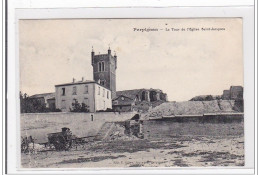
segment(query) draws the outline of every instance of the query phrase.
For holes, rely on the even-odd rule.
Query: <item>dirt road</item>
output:
[[[156,140],[145,140],[139,139],[123,141],[124,140],[117,140],[106,142],[105,141],[99,142],[94,142],[72,148],[70,151],[55,151],[47,150],[38,152],[31,154],[22,154],[21,166],[25,168],[90,168],[113,167],[197,167],[204,166],[202,167],[219,166],[244,166],[244,136],[234,137],[227,137],[223,138],[219,137],[206,137],[202,136],[198,137],[190,136],[182,136],[178,137]]]

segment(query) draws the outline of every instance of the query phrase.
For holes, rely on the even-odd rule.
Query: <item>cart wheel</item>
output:
[[[66,141],[64,137],[62,136],[58,136],[54,138],[53,141],[54,146],[56,150],[64,150],[66,147]]]
[[[67,141],[65,144],[65,150],[69,150],[72,146],[72,141]]]

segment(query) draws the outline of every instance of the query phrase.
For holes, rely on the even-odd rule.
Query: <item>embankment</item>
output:
[[[202,115],[206,113],[235,113],[234,107],[235,101],[233,100],[214,100],[212,101],[194,101],[174,102],[167,102],[160,105],[150,110],[146,116],[150,118],[153,118],[166,116],[187,115]]]

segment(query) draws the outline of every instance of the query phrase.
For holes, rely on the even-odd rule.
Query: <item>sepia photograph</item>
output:
[[[96,19],[92,18],[72,19],[20,19],[18,25],[19,55],[20,129],[19,133],[20,157],[20,169],[35,168],[125,168],[158,167],[162,168],[199,167],[245,167],[244,134],[244,69],[243,46],[243,18],[149,18]]]

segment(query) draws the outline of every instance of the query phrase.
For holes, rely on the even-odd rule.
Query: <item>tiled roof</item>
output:
[[[62,86],[71,85],[82,84],[95,83],[95,81],[91,80],[86,80],[84,81],[80,81],[67,83],[55,85],[55,87]]]
[[[126,106],[127,105],[132,105],[134,102],[134,100],[126,96],[122,95],[118,96],[117,98],[113,99],[113,105],[114,106],[120,105],[118,106],[122,105]],[[114,103],[115,102],[117,102],[117,104]]]
[[[117,91],[116,94],[117,97],[122,95],[128,97],[132,99],[135,99],[136,95],[142,91],[147,89],[134,89],[132,90],[127,90],[121,91]]]
[[[50,93],[36,94],[29,97],[31,98],[44,98],[48,97],[52,98],[55,97],[55,92],[51,93]]]

